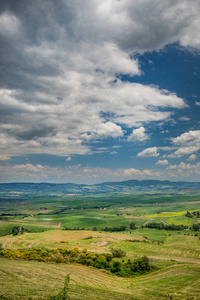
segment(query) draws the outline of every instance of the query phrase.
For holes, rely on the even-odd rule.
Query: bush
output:
[[[92,259],[88,259],[87,262],[87,266],[93,266],[94,264],[93,260]]]
[[[52,256],[52,260],[57,263],[59,263],[63,262],[63,257],[61,253],[56,253],[56,254]]]
[[[110,262],[112,261],[113,257],[113,255],[108,253],[106,253],[105,256],[107,261]]]
[[[112,247],[111,252],[114,257],[120,257],[118,258],[123,257],[127,256],[126,255],[126,251],[122,250],[124,249],[116,248],[115,249],[113,248]]]
[[[81,260],[81,258],[76,261],[76,262],[80,264],[85,265],[87,264],[87,259],[83,258]]]
[[[70,251],[70,256],[73,257],[77,257],[79,253],[76,249],[75,247],[74,249]]]
[[[114,273],[120,272],[121,270],[122,264],[120,263],[122,262],[117,261],[113,262],[111,269],[111,272]]]
[[[95,261],[94,263],[94,267],[98,268],[99,269],[108,269],[110,265],[109,264],[106,259],[104,255],[100,255]]]

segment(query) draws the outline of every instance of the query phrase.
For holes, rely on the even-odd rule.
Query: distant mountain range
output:
[[[129,181],[113,182],[106,182],[98,184],[88,185],[83,184],[65,183],[60,184],[52,183],[31,183],[0,183],[0,193],[34,193],[39,192],[45,194],[51,193],[60,194],[94,194],[116,192],[126,192],[143,191],[150,192],[154,191],[185,190],[193,190],[200,189],[200,182],[186,182],[182,181],[174,182],[170,181],[150,180],[127,180]]]

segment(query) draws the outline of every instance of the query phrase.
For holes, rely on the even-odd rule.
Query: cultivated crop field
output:
[[[199,229],[200,219],[197,213],[200,209],[200,195],[198,191],[186,192],[175,191],[168,193],[146,193],[137,191],[128,193],[111,193],[88,195],[68,195],[60,193],[55,193],[47,195],[42,193],[2,194],[1,202],[0,227],[0,240],[1,248],[5,251],[21,251],[39,249],[35,251],[50,251],[66,253],[78,249],[77,251],[103,256],[112,253],[113,249],[120,249],[126,252],[126,256],[113,258],[112,265],[116,264],[125,265],[144,256],[148,257],[151,267],[150,271],[123,277],[108,268],[98,268],[94,266],[85,265],[82,261],[78,263],[69,256],[66,260],[59,260],[40,261],[35,258],[31,260],[22,259],[18,256],[9,259],[9,254],[0,256],[1,288],[1,299],[46,299],[47,295],[57,293],[62,289],[65,276],[70,273],[69,293],[70,299],[150,299],[200,299],[200,234]],[[158,229],[154,224],[162,224]],[[153,224],[152,229],[148,224]]]

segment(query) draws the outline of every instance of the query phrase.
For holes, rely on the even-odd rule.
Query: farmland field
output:
[[[11,259],[1,256],[0,260],[1,284],[1,294],[9,299],[44,299],[50,294],[58,292],[62,288],[65,276],[70,273],[69,295],[71,299],[150,299],[198,299],[200,295],[199,283],[200,279],[200,237],[199,229],[200,219],[198,215],[200,208],[200,195],[198,190],[189,191],[151,192],[137,191],[79,195],[75,194],[49,193],[24,192],[20,193],[1,193],[0,236],[0,242],[2,249],[23,251],[27,249],[48,249],[57,251],[58,247],[67,251],[77,248],[81,251],[85,249],[91,253],[111,253],[113,249],[121,249],[126,252],[126,256],[115,260],[126,263],[146,255],[149,259],[152,269],[149,273],[136,276],[122,277],[114,275],[108,270],[96,268],[75,263],[63,263],[32,261],[21,259]],[[23,228],[24,233],[12,234],[13,227]],[[162,224],[162,228],[150,228],[149,224]]]

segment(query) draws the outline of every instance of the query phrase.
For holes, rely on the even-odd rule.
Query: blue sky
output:
[[[200,3],[194,0],[174,1],[143,0],[138,2],[134,0],[84,1],[72,0],[46,1],[15,1],[7,0],[0,3],[0,140],[0,182],[31,181],[93,183],[131,179],[147,179],[200,181],[200,86],[200,38],[199,34],[200,24]]]

